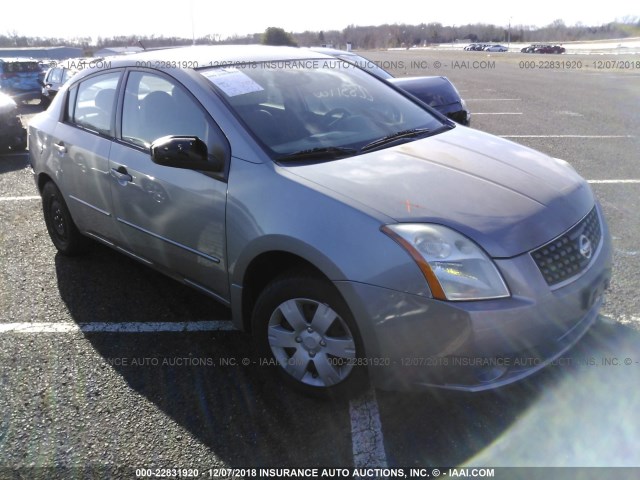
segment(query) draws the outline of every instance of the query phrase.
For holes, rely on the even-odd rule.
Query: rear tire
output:
[[[49,181],[45,185],[42,191],[42,198],[43,212],[45,221],[49,235],[54,245],[61,254],[68,256],[73,256],[84,252],[88,243],[88,239],[81,234],[74,223],[67,206],[61,193],[57,187],[53,182]]]
[[[345,301],[332,283],[312,273],[299,271],[289,273],[277,278],[268,285],[260,295],[253,312],[252,321],[253,334],[260,356],[276,367],[280,376],[286,384],[307,395],[326,397],[350,397],[362,391],[368,384],[367,368],[357,360],[363,358],[364,350],[360,336],[352,315]]]

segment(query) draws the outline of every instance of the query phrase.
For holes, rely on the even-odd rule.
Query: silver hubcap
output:
[[[277,361],[289,375],[301,382],[313,386],[326,387],[337,384],[347,378],[353,368],[352,360],[356,355],[355,343],[352,334],[345,321],[329,306],[310,299],[291,299],[278,306],[271,316],[268,327],[268,341],[272,352]]]

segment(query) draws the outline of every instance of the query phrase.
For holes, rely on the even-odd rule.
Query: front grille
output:
[[[600,243],[602,234],[597,211],[595,206],[589,214],[567,232],[561,236],[531,252],[533,258],[548,285],[553,286],[572,278],[585,270],[593,258]]]

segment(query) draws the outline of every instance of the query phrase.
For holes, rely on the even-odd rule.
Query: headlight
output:
[[[384,226],[381,230],[392,238],[404,248],[417,263],[428,282],[434,298],[457,301],[490,299],[508,297],[510,294],[496,266],[480,247],[466,237],[447,227],[431,224],[397,224]]]

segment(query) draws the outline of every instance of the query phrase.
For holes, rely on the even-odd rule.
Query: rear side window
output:
[[[68,105],[68,120],[77,125],[99,133],[107,135],[111,135],[114,115],[117,88],[121,73],[113,72],[90,77],[79,84],[74,95],[70,95],[69,102],[74,101]]]

